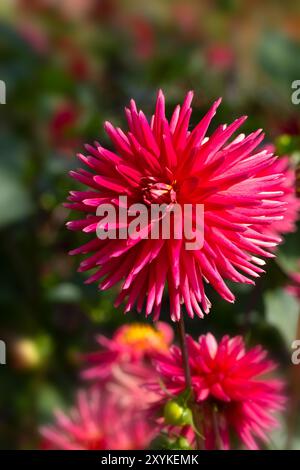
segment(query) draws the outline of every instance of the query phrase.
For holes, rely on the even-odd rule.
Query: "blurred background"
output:
[[[76,272],[79,260],[68,256],[68,251],[81,243],[80,236],[64,228],[69,211],[62,207],[69,189],[75,189],[75,183],[68,176],[68,171],[77,166],[76,155],[83,143],[95,140],[107,143],[101,123],[106,120],[125,126],[123,108],[133,96],[146,114],[151,114],[157,89],[163,88],[169,112],[191,88],[195,91],[192,125],[196,123],[214,99],[223,95],[223,103],[213,125],[231,121],[243,113],[249,116],[243,132],[263,127],[267,134],[267,141],[276,142],[278,154],[290,154],[295,161],[299,158],[300,107],[291,103],[291,83],[300,78],[300,4],[294,1],[218,0],[122,0],[0,0],[0,79],[6,83],[6,105],[0,105],[0,304],[1,308],[0,337],[7,344],[7,365],[0,365],[0,449],[24,449],[40,447],[38,427],[51,419],[53,406],[65,406],[73,400],[74,388],[78,386],[82,352],[95,349],[94,335],[99,332],[110,335],[121,323],[137,320],[135,312],[127,316],[113,306],[114,292],[99,293],[96,287],[83,285],[84,275]],[[209,317],[192,323],[194,336],[210,329],[217,335],[244,333],[250,345],[261,341],[281,365],[284,376],[289,376],[291,343],[295,337],[299,303],[285,291],[289,271],[296,271],[300,253],[299,232],[287,235],[276,260],[268,263],[267,274],[254,286],[233,286],[239,298],[234,306],[221,301],[209,291],[214,307]],[[273,436],[273,448],[284,447],[284,427]],[[293,446],[300,449],[300,417],[296,434]],[[162,319],[168,321],[168,316],[163,312]]]

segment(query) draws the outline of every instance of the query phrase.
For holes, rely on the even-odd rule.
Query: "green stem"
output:
[[[217,415],[218,411],[216,407],[214,407],[212,412],[213,414],[212,419],[213,417],[213,425],[215,437],[215,444],[216,450],[223,450],[223,446],[219,428],[218,421],[218,417]]]
[[[182,360],[185,377],[186,384],[186,388],[190,394],[189,403],[192,412],[194,424],[196,431],[195,433],[196,447],[197,450],[203,450],[203,441],[200,435],[201,425],[201,420],[199,415],[199,411],[197,403],[195,402],[195,398],[194,393],[192,388],[191,373],[190,369],[188,352],[186,340],[185,328],[183,316],[181,315],[178,325],[179,340],[182,356]]]

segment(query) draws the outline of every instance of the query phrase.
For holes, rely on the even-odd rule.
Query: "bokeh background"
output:
[[[100,331],[109,335],[122,323],[137,320],[135,312],[126,316],[113,306],[114,292],[99,293],[95,286],[84,286],[84,275],[75,272],[79,261],[68,256],[67,252],[80,243],[80,236],[64,229],[68,211],[61,206],[74,184],[67,172],[78,165],[75,156],[85,142],[96,140],[106,143],[102,122],[108,120],[124,125],[123,109],[132,96],[147,114],[151,114],[157,89],[163,88],[170,111],[182,98],[188,89],[195,90],[193,125],[216,97],[223,96],[223,103],[214,124],[231,121],[242,114],[248,114],[245,132],[261,127],[267,131],[267,141],[276,142],[278,154],[290,154],[293,160],[299,158],[300,107],[291,103],[291,83],[300,77],[300,6],[296,1],[214,0],[56,0],[0,0],[0,77],[7,85],[7,103],[0,106],[0,304],[1,308],[0,337],[7,345],[7,365],[0,365],[0,449],[39,448],[38,426],[50,420],[54,406],[65,406],[72,401],[77,386],[82,353],[95,349],[94,335]],[[258,281],[256,287],[233,286],[237,299],[235,306],[221,301],[209,291],[214,307],[208,319],[187,324],[187,330],[195,335],[211,329],[216,335],[244,333],[249,344],[263,343],[280,364],[287,379],[291,366],[291,342],[295,338],[299,303],[284,290],[289,271],[296,269],[300,253],[299,232],[287,236],[276,260],[268,263],[267,274]],[[283,422],[282,429],[273,435],[272,448],[284,448],[286,430]],[[293,446],[300,449],[300,416]],[[169,321],[164,311],[161,318]]]

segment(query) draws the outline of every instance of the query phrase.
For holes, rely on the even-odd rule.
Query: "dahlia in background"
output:
[[[136,410],[128,406],[125,408],[120,405],[120,396],[116,393],[108,392],[97,387],[86,391],[79,391],[75,407],[67,414],[61,411],[56,411],[55,416],[56,420],[53,425],[45,426],[41,429],[41,434],[43,438],[42,448],[46,449],[69,450],[133,450],[144,449],[148,447],[153,437],[154,428],[147,422],[144,415],[136,412]]]
[[[277,425],[277,421],[273,414],[282,408],[285,401],[282,391],[284,385],[280,380],[264,376],[275,369],[276,365],[266,357],[266,352],[259,346],[253,348],[246,352],[243,339],[239,336],[231,338],[224,336],[219,344],[211,333],[200,337],[198,343],[187,335],[187,343],[191,373],[192,387],[198,411],[202,419],[203,446],[207,449],[228,449],[232,447],[233,437],[237,438],[239,443],[252,450],[257,449],[260,441],[267,443],[270,431]],[[185,389],[185,380],[181,352],[178,347],[173,346],[169,354],[160,356],[156,362],[158,372],[163,383],[163,387],[158,384],[151,386],[161,397],[156,407],[161,407],[168,403],[171,397],[179,397]],[[194,434],[191,427],[186,427],[182,432],[193,442]]]
[[[296,186],[296,172],[288,156],[279,157],[274,165],[274,172],[278,174],[282,174],[286,177],[276,186],[276,190],[282,192],[282,195],[278,197],[278,200],[282,202],[283,206],[283,216],[282,220],[275,221],[270,225],[269,230],[270,234],[277,235],[293,232],[297,230],[296,224],[299,217],[300,209],[300,200],[297,195]],[[272,144],[264,147],[267,150],[273,152],[275,148]],[[259,176],[267,176],[267,172],[264,169]]]
[[[140,323],[133,323],[129,325],[125,325],[118,328],[111,339],[99,335],[97,339],[102,349],[96,352],[87,354],[86,357],[87,367],[82,373],[82,377],[87,380],[92,381],[100,387],[105,386],[107,390],[120,395],[120,404],[125,408],[129,406],[138,412],[145,411],[151,403],[158,399],[156,392],[149,392],[145,393],[145,384],[153,381],[157,375],[156,369],[154,368],[152,360],[157,353],[167,353],[170,344],[173,338],[173,332],[171,328],[168,324],[161,322],[157,322],[155,328],[149,325]]]
[[[97,337],[102,349],[98,352],[86,354],[87,368],[82,374],[83,378],[93,382],[92,387],[87,391],[79,392],[76,407],[70,414],[70,418],[60,412],[56,412],[56,426],[47,426],[42,429],[42,434],[45,439],[43,446],[49,448],[72,449],[142,449],[147,448],[157,432],[157,426],[154,420],[150,419],[148,408],[158,397],[157,392],[145,390],[145,384],[152,382],[158,378],[156,370],[151,362],[154,355],[162,353],[166,354],[173,337],[172,329],[166,323],[158,322],[156,328],[142,323],[135,323],[118,328],[111,339],[101,336]]]
[[[117,369],[123,368],[128,372],[129,370],[134,371],[142,370],[146,367],[152,369],[152,364],[151,360],[156,353],[161,352],[167,352],[173,338],[173,332],[171,328],[167,323],[157,322],[155,328],[147,324],[135,323],[124,325],[117,329],[111,339],[101,335],[97,336],[97,341],[101,347],[100,351],[90,353],[86,355],[86,360],[89,366],[82,374],[85,379],[95,379],[102,382],[107,380],[111,380],[115,375]]]
[[[131,310],[135,305],[139,312],[145,307],[146,316],[153,314],[155,321],[159,318],[164,290],[167,283],[172,321],[179,321],[184,303],[188,316],[198,315],[201,319],[210,310],[210,303],[205,294],[204,283],[208,282],[227,301],[234,302],[235,297],[223,280],[253,284],[251,277],[257,278],[263,271],[261,267],[265,262],[260,258],[274,256],[270,251],[281,241],[280,237],[270,233],[270,226],[283,218],[282,191],[277,188],[283,184],[284,175],[278,173],[277,158],[268,150],[253,151],[262,141],[264,136],[260,129],[246,136],[241,134],[233,140],[229,140],[245,120],[245,115],[229,125],[221,125],[207,138],[207,129],[221,101],[217,100],[195,128],[189,132],[193,92],[188,93],[182,106],[177,105],[170,120],[166,119],[164,94],[159,91],[154,115],[149,123],[143,112],[138,110],[133,99],[126,113],[130,131],[124,132],[106,121],[105,129],[114,147],[114,151],[107,150],[97,143],[86,146],[88,156],[79,154],[79,158],[88,169],[79,169],[70,173],[73,178],[87,186],[87,190],[70,192],[68,208],[83,212],[82,219],[68,222],[68,228],[90,234],[90,240],[70,254],[86,254],[87,258],[80,264],[80,271],[95,270],[86,282],[98,282],[101,290],[108,289],[122,280],[121,292],[115,305],[125,302],[125,312]],[[166,203],[170,212],[177,205],[191,204],[195,208],[196,204],[204,204],[204,246],[200,249],[186,250],[185,239],[151,239],[151,232],[156,220],[151,219],[148,228],[148,239],[144,239],[145,232],[135,239],[98,239],[95,232],[102,217],[95,216],[97,208],[104,203],[112,203],[119,213],[119,195],[127,196],[128,206],[134,203],[147,204],[150,219],[152,203]],[[107,225],[107,230],[114,230],[115,226]]]
[[[278,173],[283,173],[286,177],[283,181],[281,187],[279,187],[283,192],[282,201],[286,203],[286,210],[284,213],[282,221],[275,222],[272,225],[272,229],[279,234],[284,233],[295,232],[297,229],[296,223],[299,217],[300,207],[300,200],[296,192],[296,175],[295,170],[290,163],[289,158],[285,156],[278,159],[276,169]]]

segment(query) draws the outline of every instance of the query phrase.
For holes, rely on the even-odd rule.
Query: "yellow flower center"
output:
[[[150,326],[137,323],[134,323],[125,327],[118,337],[118,341],[123,344],[131,346],[139,350],[145,351],[150,349],[153,350],[167,350],[167,345],[163,333],[157,330]]]

